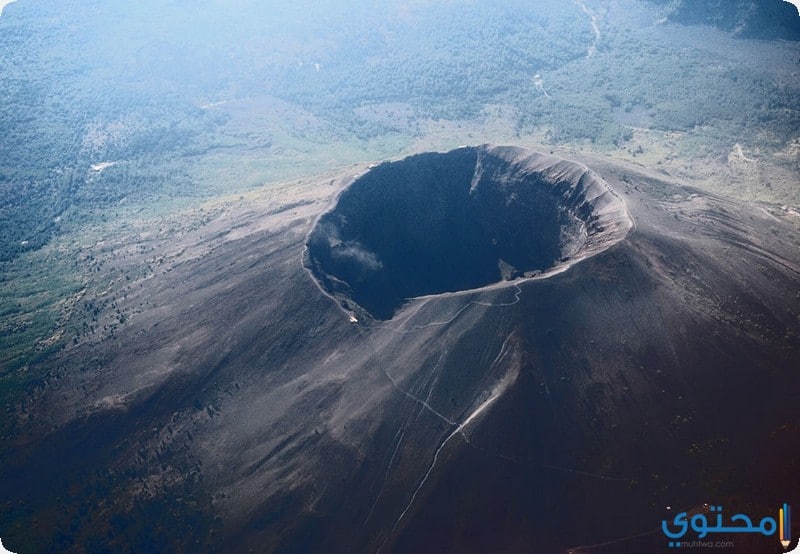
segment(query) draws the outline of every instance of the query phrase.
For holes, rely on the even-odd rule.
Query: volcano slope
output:
[[[17,423],[2,447],[2,538],[11,551],[123,548],[287,552],[653,552],[668,550],[659,522],[677,511],[713,503],[761,517],[800,492],[800,377],[800,253],[797,222],[777,207],[730,202],[606,160],[567,161],[518,148],[484,146],[420,155],[307,188],[282,209],[244,208],[214,223],[220,230],[184,237],[190,253],[151,278],[126,285],[120,307],[133,311],[112,339],[76,345],[36,369],[49,378],[12,410]],[[774,538],[736,536],[736,552],[762,552],[778,543]]]

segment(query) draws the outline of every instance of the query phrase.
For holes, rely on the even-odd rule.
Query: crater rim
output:
[[[303,265],[322,292],[335,301],[349,316],[352,322],[363,320],[391,320],[407,305],[417,300],[475,294],[517,286],[528,281],[545,279],[567,271],[573,266],[610,248],[624,239],[634,227],[626,202],[605,180],[584,164],[525,147],[485,145],[464,146],[445,152],[432,151],[414,154],[403,158],[370,165],[361,173],[352,178],[337,194],[327,209],[318,215],[306,237],[304,246]],[[417,294],[400,294],[389,300],[390,309],[375,310],[357,294],[353,294],[353,284],[326,270],[318,257],[320,237],[327,234],[323,228],[332,218],[343,216],[346,223],[348,214],[337,214],[344,198],[354,193],[381,168],[396,168],[426,158],[446,159],[460,153],[475,154],[475,159],[469,193],[481,182],[483,163],[488,159],[504,165],[504,178],[509,178],[516,187],[533,185],[554,198],[561,198],[565,203],[556,203],[556,210],[573,217],[584,234],[547,267],[529,269],[512,267],[512,272],[496,280],[451,290],[422,290]],[[337,245],[359,244],[358,237],[348,236],[338,241]],[[374,260],[366,259],[367,264],[380,262],[380,256],[376,255]],[[491,179],[488,186],[496,185]]]

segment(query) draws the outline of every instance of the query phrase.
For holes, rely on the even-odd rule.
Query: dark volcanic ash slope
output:
[[[583,166],[518,149],[485,147],[415,157],[354,181],[348,194],[370,179],[415,160],[430,164],[417,170],[429,176],[436,161],[464,160],[461,175],[472,184],[479,158],[491,213],[510,213],[530,237],[539,227],[515,215],[520,189],[562,170],[563,181],[576,185],[590,177],[600,195],[585,194],[587,213],[559,204],[536,220],[557,220],[561,209],[580,216],[586,237],[558,244],[581,244],[567,256],[547,255],[544,264],[513,263],[501,239],[479,260],[487,275],[456,287],[448,280],[439,295],[426,288],[399,291],[382,320],[357,301],[351,274],[333,286],[317,282],[303,264],[326,263],[312,252],[318,231],[350,203],[363,226],[382,204],[341,197],[327,213],[321,200],[277,213],[241,215],[236,232],[198,241],[207,251],[127,290],[127,303],[149,303],[108,341],[72,348],[52,364],[48,384],[16,407],[17,429],[3,444],[0,478],[5,501],[0,512],[3,542],[12,550],[120,547],[282,552],[656,552],[668,549],[659,528],[666,506],[685,509],[713,501],[734,513],[772,515],[777,504],[799,497],[800,368],[800,252],[797,227],[780,210],[725,201],[596,159]],[[362,247],[389,267],[385,243],[341,227],[338,240],[319,243]],[[775,538],[737,537],[737,552],[763,552]],[[594,213],[608,220],[595,235],[614,237],[587,255]],[[489,220],[490,238],[514,231]],[[352,324],[347,312],[360,304],[362,319]]]

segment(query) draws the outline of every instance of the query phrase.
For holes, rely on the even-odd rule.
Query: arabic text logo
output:
[[[702,539],[712,533],[751,533],[771,536],[778,532],[778,538],[784,549],[788,548],[791,542],[791,530],[790,507],[785,502],[778,512],[778,518],[764,517],[756,525],[749,516],[742,514],[736,514],[729,518],[730,524],[723,523],[723,507],[718,505],[710,506],[706,505],[701,509],[690,512],[681,512],[675,516],[671,524],[666,520],[662,520],[662,531],[670,540],[669,547],[679,547],[682,543],[674,539],[682,539],[690,529],[697,534],[697,538]]]

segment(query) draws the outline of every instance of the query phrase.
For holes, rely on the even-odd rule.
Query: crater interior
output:
[[[478,146],[461,148],[445,153],[424,153],[374,167],[353,181],[340,195],[334,207],[320,217],[308,237],[305,263],[323,288],[349,310],[381,320],[390,319],[405,302],[415,297],[477,289],[498,283],[538,277],[600,251],[623,238],[632,225],[623,201],[602,179],[583,165],[517,147]]]

